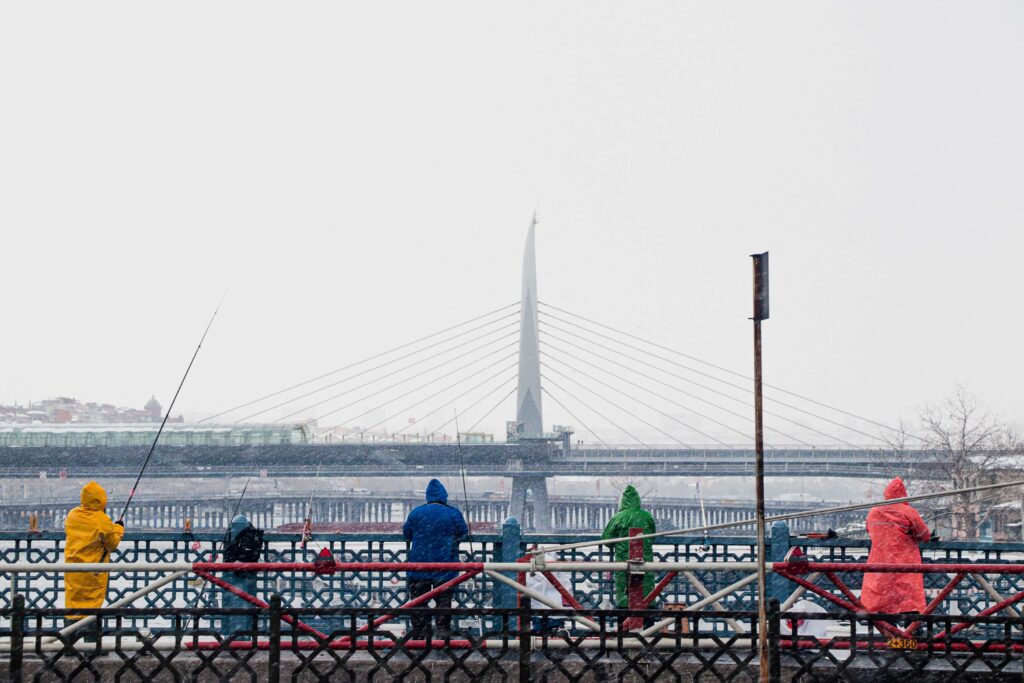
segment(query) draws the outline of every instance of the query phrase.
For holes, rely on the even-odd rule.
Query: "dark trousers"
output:
[[[408,585],[410,598],[416,598],[442,585],[447,581],[417,580],[409,580]],[[430,616],[415,616],[411,618],[412,628],[412,635],[422,637],[430,631],[431,621]],[[431,598],[437,609],[451,609],[453,589],[449,589]],[[436,619],[437,627],[440,632],[450,631],[451,615],[438,615]],[[428,606],[429,603],[419,605],[420,609]]]

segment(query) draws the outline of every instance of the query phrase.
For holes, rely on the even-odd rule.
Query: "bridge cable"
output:
[[[607,443],[595,432],[590,428],[559,400],[549,392],[546,388],[542,386],[542,393],[546,395],[550,398],[565,411],[588,432],[596,438],[601,444],[610,449],[612,447]]]
[[[273,422],[283,422],[289,418],[371,384],[452,352],[457,349],[494,334],[520,325],[517,320],[499,329],[492,330],[426,357],[422,358],[400,368],[374,378],[362,384],[333,395],[282,417],[276,418]],[[245,422],[254,417],[314,395],[359,377],[384,368],[397,362],[418,354],[469,333],[468,331],[423,348],[377,365],[300,395],[283,401],[234,421],[235,424]],[[465,353],[471,353],[483,347],[473,350]],[[511,332],[506,336],[510,336],[516,332]],[[492,340],[488,344],[498,340]]]
[[[598,383],[622,396],[658,413],[662,416],[672,420],[697,433],[725,447],[730,445],[691,426],[683,421],[655,408],[649,404],[628,394],[617,388],[567,364],[563,361],[548,355],[547,357],[568,366],[570,370]],[[630,413],[635,419],[639,419],[647,425],[688,449],[694,448],[671,434],[634,414]],[[541,365],[553,371],[583,387],[588,391],[602,397],[607,401],[607,398],[558,370],[558,369],[545,364],[542,360]],[[625,411],[624,407],[619,409]]]
[[[500,374],[500,371],[492,376],[452,399],[428,412],[419,419],[424,419],[444,408],[470,393]],[[483,396],[486,397],[502,387],[508,382],[515,378],[515,374],[508,379],[499,382],[497,386],[488,393]],[[407,424],[391,433],[394,435],[398,435],[416,423],[407,423]],[[409,408],[410,409],[424,403],[434,396],[431,396]],[[512,365],[508,369],[516,366]]]
[[[400,412],[407,412],[419,406],[425,402],[434,398],[466,381],[469,377],[464,377],[453,384],[449,385],[438,391],[410,405]],[[441,405],[438,409],[442,408],[463,397],[467,393],[472,391],[502,374],[515,367],[517,363],[512,364],[502,368],[497,372],[463,393],[446,403]],[[357,436],[361,436],[374,428],[386,423],[391,418],[386,418],[358,432]],[[517,355],[514,353],[499,359],[490,365],[475,371],[478,372],[490,369],[496,365]],[[397,398],[381,406],[364,412],[363,415],[378,409],[392,404]],[[337,428],[332,426],[331,431]],[[339,427],[347,423],[342,423]]]
[[[478,425],[499,407],[518,390],[518,385],[512,387],[511,391],[509,392],[496,404],[479,418],[469,429],[469,433],[472,433]]]
[[[362,397],[358,402],[404,384],[454,362],[462,360],[468,355],[473,354],[494,344],[508,339],[517,335],[516,331],[501,337],[490,340],[457,356],[450,358],[419,372],[415,373],[387,386]],[[463,345],[460,345],[397,370],[332,395],[274,420],[275,423],[280,423],[294,416],[335,400],[360,389],[370,386],[381,380],[408,369],[428,360],[447,353]],[[333,414],[354,404],[350,403],[319,416],[322,418],[327,415]],[[495,353],[513,346],[519,342],[513,342],[493,350],[489,353]]]
[[[750,434],[693,409],[670,398],[664,396],[640,384],[618,375],[596,364],[581,358],[576,355],[557,346],[551,345],[545,342],[546,347],[557,350],[559,354],[564,354],[576,361],[600,370],[615,379],[631,385],[661,400],[666,401],[675,406],[683,409],[738,434],[746,438],[750,438]],[[582,374],[586,375],[569,364],[557,356],[551,356],[549,353],[549,357],[555,359]],[[704,434],[683,422],[680,423],[689,427],[698,433]],[[715,439],[708,435],[704,435],[710,438]],[[728,445],[723,443],[719,441],[723,445]]]
[[[436,434],[454,420],[456,421],[456,428],[458,428],[457,423],[457,416],[463,415],[471,410],[481,403],[484,399],[488,398],[502,388],[511,381],[517,379],[517,375],[512,375],[509,379],[505,380],[483,395],[468,407],[462,411],[456,413],[456,418],[450,419],[440,425],[429,433],[431,437]],[[469,430],[467,433],[472,433],[473,429],[479,421],[479,419]],[[500,400],[504,402],[511,393],[511,391]],[[488,412],[484,416],[489,415],[493,410]],[[513,391],[518,388],[514,387]]]
[[[337,424],[325,431],[332,431],[370,413],[393,403],[430,386],[472,366],[495,356],[496,354],[514,347],[519,342],[513,342],[490,352],[479,358],[474,359],[455,368],[450,371],[417,386],[405,392]],[[364,402],[367,399],[380,394],[393,388],[407,384],[410,378],[406,379],[365,395],[340,407],[334,408],[320,415],[319,420],[323,418]],[[418,377],[447,363],[444,363],[422,373],[417,374],[413,378]],[[512,353],[499,360],[504,360],[517,354]]]
[[[539,312],[543,314],[597,336],[601,337],[689,371],[750,394],[752,389],[738,385],[646,350],[586,328],[544,312]],[[854,432],[875,441],[884,441],[880,436],[873,435],[835,421],[778,399],[767,397],[765,399],[837,426],[842,429]],[[692,380],[681,378],[693,384],[735,400],[741,400],[700,384]],[[608,348],[594,342],[590,342],[603,348]],[[574,334],[577,338],[586,339],[580,335]],[[777,413],[764,412],[777,416]],[[556,327],[559,331],[568,332],[566,331]],[[830,438],[837,438],[831,435]]]
[[[688,392],[658,378],[640,371],[607,357],[553,334],[547,329],[550,324],[545,322],[544,344],[548,344],[548,340],[553,338],[563,343],[585,352],[601,360],[618,366],[640,376],[650,380],[707,404],[722,411],[748,422],[754,422],[753,418],[730,409],[710,401],[696,394]],[[749,436],[748,434],[700,413],[680,403],[675,403],[670,399],[658,396],[670,402],[679,407],[683,408],[733,431]],[[812,444],[805,442],[794,436],[773,428],[766,427],[766,430],[774,432],[784,437],[793,441],[812,448]],[[596,364],[580,358],[557,346],[552,345],[551,347],[593,367],[602,368]],[[623,381],[629,382],[629,380],[619,377],[605,370],[609,374]],[[685,378],[663,370],[667,374],[678,377],[685,380]],[[821,433],[829,438],[836,438],[827,434]],[[625,357],[632,359],[631,357],[625,354],[620,354]],[[636,386],[643,388],[639,384],[632,383]],[[659,370],[661,369],[656,366],[651,366]],[[735,399],[742,403],[742,399]],[[621,352],[612,351],[616,354]],[[560,329],[556,327],[553,329]]]
[[[649,449],[652,447],[625,429],[597,410],[580,399],[542,373],[542,379],[554,386],[572,399],[579,403],[603,420],[642,446]]]
[[[729,399],[751,409],[753,404],[726,393],[665,369],[661,367],[600,343],[585,338],[580,335],[547,322],[543,326],[548,330],[546,334],[587,352],[597,357],[625,368],[642,375],[646,375],[613,360],[608,359],[591,350],[564,340],[550,333],[550,328],[569,335],[574,338],[588,343],[628,359],[659,371],[667,375]],[[847,445],[857,447],[852,444],[832,434],[827,433],[810,426],[794,420],[777,412],[765,410],[765,413],[801,428]],[[679,388],[672,387],[678,391],[738,416],[743,416]],[[800,412],[806,413],[810,416],[817,418],[816,414],[797,409]],[[670,360],[662,359],[669,363],[677,364]],[[782,433],[775,429],[767,428],[777,433]],[[788,438],[796,438],[788,435],[782,434]],[[660,382],[668,386],[672,386],[664,382]],[[743,418],[747,420],[752,420],[748,417]],[[871,438],[878,440],[877,436]],[[662,358],[655,355],[654,358]]]
[[[384,356],[394,352],[414,345],[431,338],[464,326],[503,311],[513,306],[519,305],[518,301],[510,304],[419,338],[365,358],[361,360],[279,390],[202,419],[198,422],[206,422],[300,387]],[[515,312],[502,316],[502,318],[519,314]]]
[[[743,374],[687,354],[593,320],[547,303],[538,301],[539,304],[551,309],[567,314],[598,326],[669,352],[700,363],[751,382],[752,378]],[[765,386],[781,393],[789,395],[819,406],[871,424],[895,433],[900,433],[900,430],[885,424],[853,413],[792,391],[787,390],[778,386],[765,383]],[[774,399],[770,399],[788,407],[793,407]],[[914,437],[922,440],[921,437]]]
[[[450,405],[498,376],[502,373],[517,366],[514,362],[513,364],[505,367],[479,383],[448,401],[438,406],[423,416],[427,417]],[[465,378],[409,406],[404,410],[398,412],[407,412],[421,405],[427,401],[456,386],[469,378]],[[413,424],[408,424],[392,432],[392,435],[397,435],[409,428]],[[387,418],[369,427],[364,431],[367,431],[386,422]],[[499,387],[511,380],[506,380],[499,383]],[[493,366],[493,364],[482,369],[486,370]],[[502,360],[510,358],[509,356]]]
[[[227,292],[225,292],[212,315],[195,350],[161,423],[146,457],[118,519],[123,524],[126,514],[135,494],[136,490],[151,459],[163,430],[171,413],[177,399],[210,328],[217,314]]]

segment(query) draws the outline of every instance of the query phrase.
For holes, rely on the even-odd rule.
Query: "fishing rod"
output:
[[[222,297],[209,321],[182,378],[162,421],[140,471],[131,489],[123,509],[118,519],[123,524],[127,511],[133,499],[140,481],[151,459],[163,430],[168,420],[180,392],[211,326],[218,312],[224,297]]]
[[[470,517],[466,479],[466,470],[464,464],[461,443],[461,435],[458,423],[458,414],[457,410],[453,410],[456,429],[457,446],[457,450],[460,466],[460,474],[464,496],[465,518],[467,529],[467,535],[470,548],[470,560],[475,555]],[[469,620],[471,627],[475,626],[481,638],[483,634],[483,627],[482,620],[479,615]]]
[[[316,489],[320,473],[322,463],[318,463],[317,469],[312,489],[310,495],[307,507],[302,534],[301,546],[304,550],[307,545],[312,539],[312,504]]]
[[[701,522],[703,526],[707,527],[708,524],[704,501],[699,478],[696,483],[696,490],[699,500],[701,515]],[[703,545],[707,548],[708,535],[706,530],[703,535],[704,539]]]
[[[473,538],[471,524],[469,517],[469,512],[468,495],[466,481],[466,470],[464,465],[461,444],[461,436],[458,424],[458,414],[455,410],[455,421],[457,441],[457,451],[460,464],[460,472],[464,497],[464,504],[466,511],[467,536],[470,547],[470,556],[472,557],[474,553]]]
[[[1024,485],[1024,480],[1016,480],[1009,482],[997,483],[883,500],[836,507],[773,515],[764,517],[766,522],[782,521],[822,515],[853,511],[886,505],[948,497]],[[586,541],[537,548],[526,553],[530,555],[535,555],[545,552],[566,550],[631,541],[704,532],[752,525],[757,523],[755,517],[741,520],[685,529],[680,529],[609,539]]]

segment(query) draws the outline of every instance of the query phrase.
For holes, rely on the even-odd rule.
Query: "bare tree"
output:
[[[948,396],[939,403],[924,406],[920,413],[921,430],[918,438],[924,448],[936,451],[938,457],[934,465],[940,470],[951,487],[959,489],[997,481],[1010,471],[1018,468],[1017,464],[1006,457],[1009,453],[1020,452],[1020,441],[1014,429],[979,403],[975,397],[963,386],[958,384]],[[972,539],[977,537],[982,514],[979,493],[971,493],[954,498],[949,509],[950,525],[954,539]],[[1020,492],[1008,492],[1010,496]]]

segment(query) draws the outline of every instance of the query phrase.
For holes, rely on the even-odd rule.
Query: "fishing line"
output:
[[[309,542],[316,543],[313,539],[312,528],[312,504],[319,479],[322,463],[318,463],[316,474],[308,502],[307,507],[302,534],[301,546],[304,551]],[[322,546],[317,543],[318,548],[322,551]]]
[[[139,483],[151,459],[163,430],[168,420],[180,392],[211,326],[227,293],[226,290],[208,323],[175,393],[163,419],[138,475],[130,491],[128,498],[117,521],[123,522],[128,509],[136,492]]]
[[[458,424],[458,414],[455,410],[455,423],[457,435],[457,451],[460,464],[460,472],[464,497],[464,504],[466,512],[465,519],[466,519],[468,540],[470,547],[470,558],[472,559],[474,552],[473,538],[470,517],[466,479],[466,470],[464,464],[461,443],[461,436]]]

